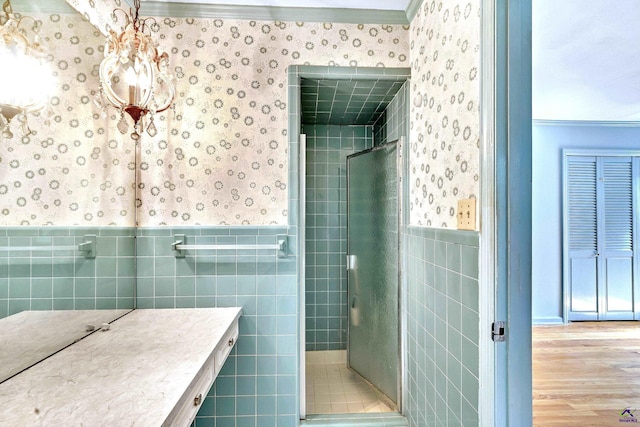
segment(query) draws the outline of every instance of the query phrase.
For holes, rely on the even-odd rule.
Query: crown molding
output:
[[[408,20],[410,24],[417,13],[422,4],[424,0],[411,0],[407,7],[406,13],[407,17],[407,21]]]
[[[78,13],[63,0],[50,0],[44,1],[22,0],[11,0],[11,5],[14,12],[24,14],[36,13],[59,14],[73,14]]]
[[[303,22],[321,22],[367,24],[381,24],[408,25],[409,21],[404,11],[363,9],[288,7],[202,4],[150,1],[143,1],[140,9],[141,15],[152,16],[182,18],[208,18]]]
[[[605,127],[640,127],[640,121],[619,121],[597,120],[557,120],[539,119],[533,119],[532,124],[539,126],[582,126]]]

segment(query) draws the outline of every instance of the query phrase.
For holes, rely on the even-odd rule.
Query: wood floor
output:
[[[640,322],[575,322],[567,325],[549,326],[533,326],[533,396],[534,426],[610,426],[633,425],[640,422]],[[628,407],[637,420],[628,413],[622,414]]]

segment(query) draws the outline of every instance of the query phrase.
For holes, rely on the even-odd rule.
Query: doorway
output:
[[[349,414],[351,405],[355,413],[388,412],[397,413],[401,399],[402,370],[400,356],[395,367],[395,402],[347,366],[347,348],[349,333],[349,311],[347,285],[347,156],[379,146],[408,134],[408,85],[409,69],[388,70],[334,67],[329,77],[325,67],[297,66],[294,80],[290,80],[290,102],[295,97],[300,110],[290,115],[290,130],[302,134],[293,149],[298,148],[292,171],[297,169],[300,196],[292,210],[299,212],[298,221],[300,255],[301,341],[300,350],[301,396],[317,395],[322,390],[338,390],[336,386],[327,383],[329,377],[355,379],[357,384],[345,386],[368,398],[375,397],[375,401],[357,401],[338,400],[338,396],[325,395],[322,405],[302,397],[300,404],[301,419],[307,418],[307,413],[316,417],[330,413]],[[398,338],[393,349],[399,357],[402,344]],[[402,325],[398,324],[397,333],[400,338]],[[400,312],[398,307],[394,315],[396,322]],[[370,388],[366,392],[361,390],[365,385]],[[333,394],[349,396],[345,392]],[[396,235],[401,235],[396,227]]]

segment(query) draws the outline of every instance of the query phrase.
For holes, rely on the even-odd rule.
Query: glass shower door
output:
[[[398,382],[399,360],[399,273],[398,260],[399,244],[398,231],[399,227],[397,161],[397,143],[390,143],[347,157],[348,215],[348,299],[349,307],[348,366],[367,380],[397,404],[399,392]]]

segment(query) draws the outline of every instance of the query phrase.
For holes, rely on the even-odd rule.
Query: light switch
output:
[[[457,220],[457,228],[461,230],[476,230],[476,201],[475,197],[470,199],[462,199],[458,201]]]

